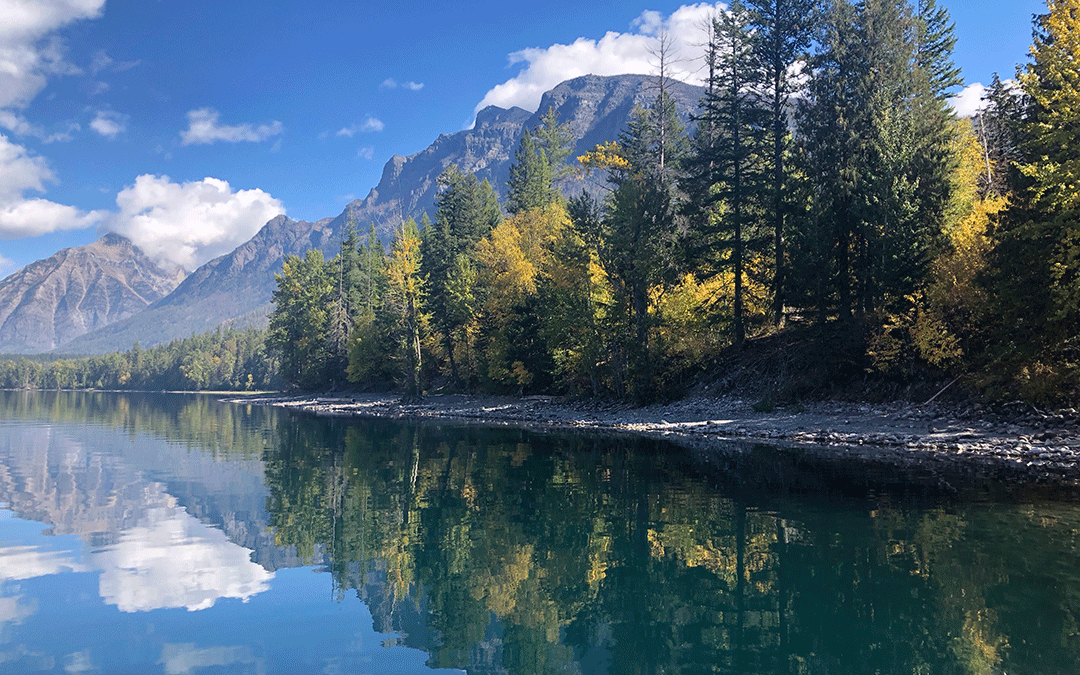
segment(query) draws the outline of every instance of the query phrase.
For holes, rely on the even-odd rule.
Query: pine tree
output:
[[[544,150],[538,147],[532,133],[526,131],[521,137],[510,172],[508,183],[507,212],[512,215],[534,208],[541,208],[552,202],[556,197],[556,193],[552,186],[552,169]]]
[[[421,271],[428,283],[429,307],[435,329],[441,338],[453,381],[459,385],[462,381],[456,359],[457,336],[462,325],[460,315],[452,312],[449,291],[450,275],[458,255],[471,256],[477,242],[487,235],[501,219],[501,210],[494,192],[487,180],[480,182],[475,175],[462,172],[455,165],[449,165],[437,179],[441,190],[436,199],[436,213],[434,222],[423,226],[422,258],[424,267]]]
[[[787,257],[785,252],[786,222],[790,189],[785,157],[789,153],[790,137],[788,122],[793,97],[801,90],[800,80],[791,76],[792,66],[804,59],[811,39],[815,14],[815,0],[746,0],[754,42],[754,52],[762,79],[760,87],[768,112],[766,128],[770,150],[763,158],[765,168],[770,174],[768,181],[768,215],[772,223],[774,264],[772,289],[773,321],[778,327],[783,325],[787,266]]]
[[[270,318],[268,345],[279,357],[281,377],[292,385],[307,389],[323,386],[327,380],[328,351],[326,337],[333,300],[333,284],[321,251],[313,248],[302,258],[291,254],[284,262],[282,272],[274,276],[278,286],[273,295],[274,309]]]
[[[550,171],[551,180],[556,183],[562,180],[572,173],[572,169],[567,165],[567,160],[571,152],[574,141],[574,136],[567,123],[560,123],[554,107],[549,107],[541,119],[540,125],[532,132],[537,148],[547,160]]]
[[[714,43],[709,50],[716,58],[710,69],[714,76],[700,105],[699,125],[711,138],[699,137],[697,154],[693,162],[697,201],[706,208],[699,210],[694,229],[697,237],[696,256],[707,274],[715,274],[729,267],[734,278],[732,331],[734,344],[741,347],[746,337],[746,318],[744,284],[746,258],[752,248],[761,248],[760,238],[753,237],[754,224],[760,222],[761,204],[764,186],[761,166],[768,112],[761,103],[758,86],[765,77],[755,52],[754,35],[750,29],[750,14],[745,6],[737,0],[726,11],[714,19]]]
[[[1019,76],[1028,107],[1022,119],[1019,140],[1023,158],[1014,201],[996,229],[990,284],[997,302],[1000,352],[991,356],[1021,385],[1022,394],[1045,403],[1067,394],[1080,383],[1080,249],[1080,73],[1076,66],[1080,57],[1080,4],[1075,0],[1049,0],[1048,13],[1037,18],[1032,61]]]

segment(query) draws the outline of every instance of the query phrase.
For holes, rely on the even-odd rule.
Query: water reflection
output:
[[[985,501],[1002,487],[960,473],[919,480],[890,468],[814,463],[795,453],[762,449],[722,458],[714,480],[703,480],[697,467],[655,443],[631,439],[541,438],[522,433],[404,426],[375,422],[348,424],[291,418],[266,458],[270,513],[280,544],[294,545],[302,555],[323,559],[342,592],[354,589],[371,604],[377,627],[404,633],[403,643],[429,651],[432,665],[482,672],[535,673],[549,672],[918,673],[1080,673],[1080,571],[1076,566],[1080,528],[1078,509],[1058,503],[1027,502],[1031,495],[1004,495],[1021,503]],[[423,617],[425,631],[406,625],[398,617]]]
[[[0,553],[0,672],[147,672],[180,673],[348,672],[420,673],[436,667],[479,673],[633,673],[696,672],[834,675],[844,673],[1002,675],[1080,672],[1080,508],[1074,491],[1041,486],[1016,489],[998,476],[816,459],[795,451],[744,447],[714,457],[707,471],[692,454],[642,439],[536,435],[518,431],[320,418],[216,403],[207,397],[0,394]]]
[[[206,609],[222,598],[236,598],[244,600],[267,589],[273,574],[250,560],[251,552],[228,540],[223,532],[200,523],[180,508],[160,508],[149,511],[145,523],[119,533],[117,543],[90,555],[91,565],[100,570],[99,591],[102,598],[125,612],[146,611],[163,608],[183,607],[190,611]]]
[[[208,608],[221,598],[247,599],[267,589],[274,573],[251,561],[252,551],[230,540],[224,531],[194,518],[165,482],[150,479],[146,474],[163,452],[137,453],[138,463],[125,463],[123,451],[112,454],[101,450],[132,444],[127,438],[115,446],[116,436],[93,429],[84,431],[88,441],[73,439],[71,428],[37,425],[5,428],[0,435],[0,499],[24,517],[49,524],[52,535],[78,535],[86,541],[86,551],[42,550],[28,545],[0,545],[0,583],[65,573],[97,571],[100,597],[125,613],[179,607],[192,611]],[[244,491],[254,490],[262,500],[261,471],[245,478],[242,464],[221,465],[203,454],[177,453],[174,470],[182,467],[188,488],[203,487],[192,483],[201,474],[215,472],[241,494],[221,494],[219,502],[244,502]],[[144,441],[135,448],[155,445]]]

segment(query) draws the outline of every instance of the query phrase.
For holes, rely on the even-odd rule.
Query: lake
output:
[[[323,418],[271,408],[221,403],[202,395],[0,392],[0,673],[485,673],[1041,674],[1080,673],[1080,498],[1072,487],[1023,484],[993,470],[904,468],[782,448],[732,444],[703,459],[697,452],[656,440],[363,419]]]

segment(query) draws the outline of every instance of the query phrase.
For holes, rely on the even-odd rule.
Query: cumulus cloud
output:
[[[0,256],[0,279],[5,278],[8,274],[14,270],[15,265],[14,261],[1,255]]]
[[[113,111],[98,111],[96,117],[91,121],[89,127],[102,136],[111,140],[125,131],[129,116]]]
[[[972,117],[981,110],[984,105],[983,98],[986,92],[985,87],[980,83],[974,83],[967,86],[960,92],[950,99],[950,104],[959,118]]]
[[[4,135],[0,134],[0,239],[12,239],[43,234],[59,230],[80,229],[94,225],[102,220],[104,213],[97,211],[86,212],[40,198],[28,198],[25,193],[32,191],[43,192],[47,183],[55,181],[55,176],[41,157],[30,155],[25,148],[8,140]]]
[[[43,89],[50,74],[79,72],[64,60],[63,44],[56,40],[46,40],[48,34],[72,22],[101,16],[106,0],[23,0],[14,2],[0,2],[0,108],[25,105]]]
[[[358,149],[358,153],[357,154],[359,158],[367,160],[372,160],[374,156],[374,147],[370,146],[365,146]]]
[[[704,74],[701,69],[705,39],[704,26],[709,17],[725,9],[725,3],[683,5],[666,18],[654,11],[645,11],[632,24],[630,33],[609,32],[599,40],[580,38],[570,44],[558,44],[543,48],[527,48],[509,55],[509,65],[525,64],[516,76],[489,90],[476,108],[476,112],[492,104],[505,108],[516,106],[535,112],[544,93],[565,80],[584,75],[655,74],[658,69],[654,54],[658,36],[663,34],[671,41],[673,62],[668,73],[673,78],[695,84],[702,84]]]
[[[336,133],[338,137],[346,137],[351,138],[358,133],[380,132],[384,130],[385,124],[379,119],[370,116],[361,123],[356,124],[343,128]]]
[[[127,237],[151,257],[162,262],[169,262],[190,270],[218,256],[229,252],[252,237],[267,221],[285,212],[281,202],[259,189],[233,191],[226,181],[208,177],[200,181],[173,183],[168,176],[140,175],[133,184],[119,193],[116,200],[119,211],[110,218],[106,228]]]
[[[411,81],[400,82],[400,83],[393,78],[388,78],[379,85],[383,88],[392,89],[401,88],[413,91],[420,91],[424,86],[425,84]]]
[[[189,128],[181,132],[182,145],[211,144],[220,141],[232,143],[243,142],[261,142],[282,132],[284,128],[281,122],[275,121],[258,125],[250,124],[228,125],[219,123],[220,113],[212,108],[203,108],[187,112]]]
[[[133,612],[182,607],[194,611],[211,607],[218,598],[235,598],[245,600],[268,589],[274,575],[250,560],[250,551],[230,541],[223,532],[203,524],[179,507],[163,507],[150,510],[146,523],[121,532],[119,542],[114,546],[92,553],[92,565],[102,570],[99,580],[99,595],[122,612]]]

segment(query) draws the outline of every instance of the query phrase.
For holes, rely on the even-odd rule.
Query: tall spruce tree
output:
[[[766,129],[769,151],[763,154],[764,171],[768,172],[766,213],[772,224],[773,248],[772,310],[774,323],[779,327],[783,324],[787,267],[785,244],[790,180],[785,159],[790,151],[789,121],[793,98],[803,87],[800,78],[792,76],[792,69],[805,60],[812,36],[815,0],[745,0],[750,13],[750,28],[753,34],[754,54],[762,80],[756,88],[763,95],[768,114]]]
[[[690,169],[696,200],[703,208],[696,209],[694,229],[696,259],[707,275],[727,269],[734,275],[732,341],[741,348],[746,335],[745,284],[747,255],[754,249],[761,249],[760,225],[763,190],[762,158],[768,118],[758,88],[764,78],[750,26],[751,15],[745,5],[737,0],[715,18],[709,52],[715,59],[710,65],[712,76],[700,105],[697,150]]]
[[[450,280],[458,255],[471,256],[477,242],[488,234],[501,219],[501,210],[494,192],[487,180],[480,182],[475,175],[462,172],[454,165],[450,165],[439,175],[438,184],[441,190],[436,198],[435,221],[423,227],[422,240],[422,274],[428,282],[428,306],[435,329],[445,350],[451,376],[456,385],[462,382],[455,356],[456,338],[461,326],[461,314],[453,310]]]
[[[274,309],[271,313],[267,345],[279,358],[281,377],[291,385],[310,390],[326,384],[328,371],[327,332],[333,300],[334,287],[321,251],[313,248],[302,258],[291,254],[284,262],[282,272],[274,276],[278,286],[273,295]]]
[[[521,137],[510,172],[507,188],[507,212],[512,215],[534,208],[542,208],[554,200],[557,194],[552,186],[553,176],[551,166],[544,150],[538,146],[531,132],[527,131]]]
[[[688,143],[683,125],[676,115],[673,101],[662,91],[649,110],[637,109],[619,140],[620,156],[608,175],[614,187],[606,205],[599,237],[600,261],[611,281],[629,329],[624,335],[630,393],[640,401],[652,397],[652,364],[649,351],[650,311],[650,293],[653,288],[673,281],[678,266],[677,243],[679,237],[677,177],[687,152]]]
[[[824,321],[834,310],[843,318],[852,314],[851,261],[853,244],[864,224],[862,196],[866,144],[871,135],[867,70],[871,67],[864,27],[858,20],[858,9],[846,0],[833,0],[822,7],[815,38],[819,48],[809,61],[811,77],[806,96],[798,110],[800,170],[806,176],[809,207],[796,232],[795,260],[806,300],[816,307],[819,321]]]

